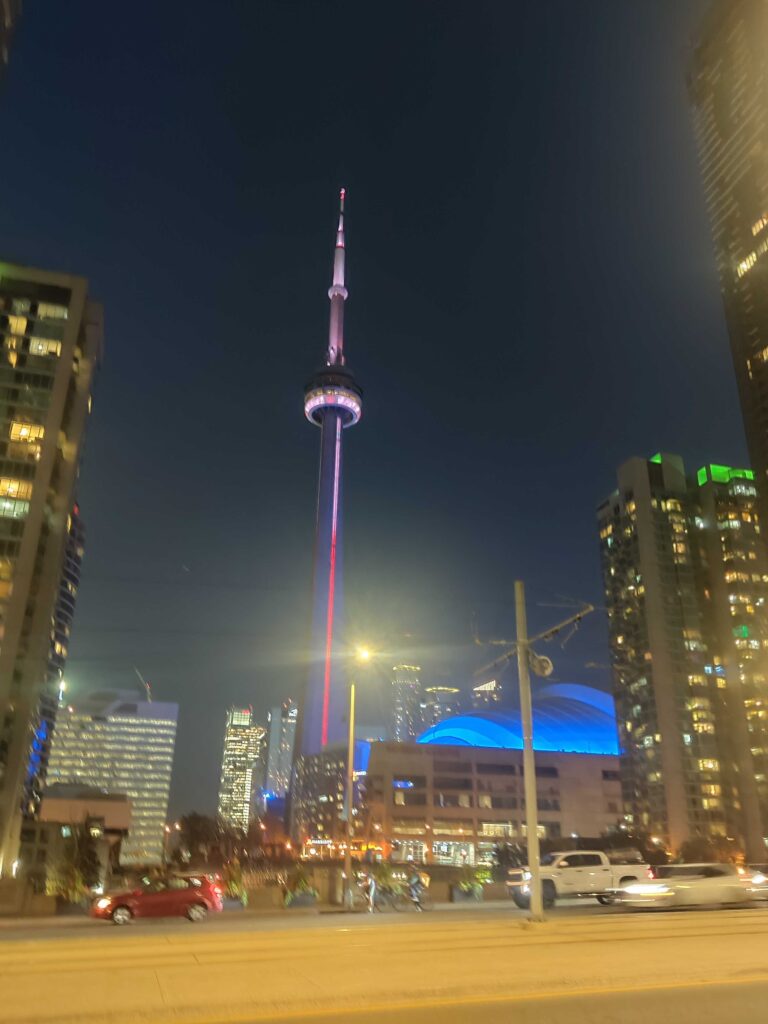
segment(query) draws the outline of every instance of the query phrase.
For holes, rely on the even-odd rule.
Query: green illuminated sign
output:
[[[754,481],[754,471],[747,469],[742,469],[713,464],[699,468],[697,475],[697,479],[699,486],[704,486],[710,480],[714,482],[727,484],[735,479],[744,479]]]
[[[746,625],[742,625],[733,628],[733,635],[738,638],[743,638],[745,639],[749,637],[749,630]]]
[[[657,453],[651,457],[649,461],[652,463],[661,464],[662,462],[662,453]]]

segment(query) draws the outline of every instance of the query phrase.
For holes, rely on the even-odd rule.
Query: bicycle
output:
[[[434,909],[434,905],[431,897],[426,889],[422,889],[416,898],[408,890],[401,892],[396,896],[394,904],[394,909],[399,912],[427,912]]]

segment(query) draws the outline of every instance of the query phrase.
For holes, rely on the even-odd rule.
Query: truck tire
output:
[[[549,909],[554,906],[557,896],[555,885],[551,880],[545,879],[542,884],[542,897],[544,909]]]

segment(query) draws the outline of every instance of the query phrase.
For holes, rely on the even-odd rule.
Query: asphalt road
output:
[[[30,1024],[43,1018],[50,1024],[224,1024],[281,1021],[309,1024],[366,1020],[366,1024],[417,1021],[421,1024],[487,1021],[521,1024],[640,1024],[654,1018],[682,1024],[764,1023],[768,1004],[768,908],[727,911],[668,912],[636,915],[587,906],[556,910],[543,925],[528,925],[516,909],[505,906],[436,910],[431,914],[328,915],[283,914],[271,917],[232,913],[197,927],[184,922],[144,922],[123,929],[84,920],[24,927],[23,933],[6,922],[0,926],[0,1024]]]
[[[111,922],[95,920],[83,915],[17,919],[0,919],[0,943],[38,939],[64,940],[74,937],[98,936],[109,942],[128,931],[148,936],[186,934],[197,928],[211,929],[217,932],[246,932],[304,928],[311,922],[318,927],[337,927],[342,919],[350,916],[340,910],[278,911],[273,913],[240,911],[229,911],[211,916],[203,925],[193,925],[184,918],[152,919],[137,920],[124,928],[115,927]],[[520,922],[527,916],[511,902],[474,905],[466,904],[438,906],[432,913],[453,915],[509,918]],[[605,908],[592,901],[569,900],[561,903],[547,915],[554,920],[576,916],[603,916],[622,912],[615,908]],[[373,917],[402,920],[419,917],[418,912],[402,912],[386,911]],[[351,915],[353,919],[370,916],[359,911]]]

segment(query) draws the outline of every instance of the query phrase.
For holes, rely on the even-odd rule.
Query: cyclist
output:
[[[418,870],[415,865],[412,865],[408,876],[407,883],[409,897],[419,911],[423,910],[421,903],[421,897],[424,889],[424,885],[421,873]]]

